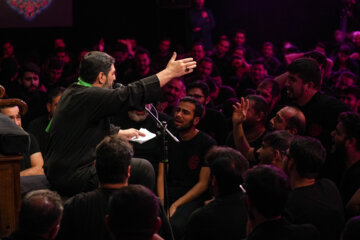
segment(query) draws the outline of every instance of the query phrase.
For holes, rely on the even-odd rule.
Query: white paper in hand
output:
[[[156,134],[153,133],[144,128],[141,128],[139,131],[145,134],[145,136],[140,136],[136,138],[134,135],[134,137],[130,139],[130,141],[139,143],[141,144],[150,140],[154,138],[155,136],[156,138]]]

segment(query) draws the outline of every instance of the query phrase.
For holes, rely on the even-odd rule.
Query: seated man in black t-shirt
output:
[[[210,175],[210,170],[204,158],[209,149],[215,145],[215,141],[210,137],[201,131],[195,128],[199,122],[203,112],[203,106],[195,99],[191,97],[183,97],[176,109],[174,116],[174,125],[180,139],[180,143],[170,142],[168,150],[169,154],[168,158],[169,162],[167,179],[168,193],[170,222],[173,228],[175,238],[180,239],[183,235],[190,216],[193,211],[203,205],[203,201],[206,200],[204,195],[207,189]],[[158,174],[158,195],[164,203],[164,163],[160,163]]]
[[[318,175],[325,161],[326,152],[319,140],[309,137],[301,137],[297,136],[291,142],[284,165],[284,169],[288,174],[292,191],[291,191],[285,208],[289,218],[292,223],[300,224],[311,223],[319,230],[321,239],[326,240],[338,240],[344,225],[344,211],[341,196],[335,184],[330,179],[318,179]]]
[[[205,157],[211,169],[211,184],[215,199],[205,206],[197,210],[191,215],[188,227],[186,233],[186,240],[199,239],[243,239],[246,235],[247,211],[245,201],[245,195],[239,186],[243,181],[242,175],[247,170],[249,166],[248,162],[242,154],[232,148],[226,147],[213,147]]]

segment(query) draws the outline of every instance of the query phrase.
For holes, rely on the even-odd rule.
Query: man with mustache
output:
[[[210,174],[210,169],[205,160],[205,156],[211,147],[215,145],[215,141],[210,137],[196,128],[203,113],[203,108],[202,104],[192,97],[185,97],[180,100],[174,115],[174,126],[178,133],[179,143],[170,142],[169,147],[169,161],[167,179],[168,195],[170,222],[172,226],[175,239],[180,239],[184,235],[188,220],[192,212],[203,205],[204,200],[207,200],[206,192],[208,185]],[[164,203],[164,163],[159,163],[158,180],[157,184],[158,188],[158,195]]]

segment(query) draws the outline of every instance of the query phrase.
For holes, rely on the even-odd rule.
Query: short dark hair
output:
[[[60,223],[61,215],[62,217],[63,207],[62,202],[60,196],[55,192],[45,189],[47,190],[38,190],[30,192],[26,194],[22,201],[21,208],[19,216],[19,228],[24,231],[36,235],[47,233],[57,222]]]
[[[58,96],[64,94],[62,93],[66,90],[65,89],[64,87],[54,87],[56,88],[52,88],[48,91],[47,96],[47,101],[48,103],[52,103],[53,99]]]
[[[355,74],[350,71],[346,70],[342,72],[338,78],[338,82],[342,77],[347,77],[351,79],[353,79],[354,83],[354,85],[356,85],[358,81],[358,76],[357,78],[356,74]]]
[[[245,175],[245,184],[244,184],[247,194],[252,206],[262,215],[266,218],[269,219],[277,217],[283,213],[284,208],[287,201],[289,192],[290,190],[290,186],[287,175],[280,169],[276,167],[269,165],[260,165],[248,170]]]
[[[290,145],[289,152],[289,158],[293,158],[295,164],[296,170],[301,177],[306,178],[316,178],[321,170],[326,158],[326,151],[320,141],[314,138],[310,137],[299,136],[295,136]]]
[[[80,66],[79,77],[84,81],[91,84],[95,82],[97,77],[98,76],[100,72],[102,72],[107,76],[111,69],[111,66],[115,63],[115,59],[106,53],[97,51],[92,51],[88,53],[84,56],[84,57],[80,64]]]
[[[138,47],[135,54],[135,59],[138,55],[142,54],[146,54],[150,59],[150,52],[146,49],[142,47]]]
[[[271,93],[272,97],[274,98],[280,95],[280,87],[278,82],[271,78],[267,77],[265,79],[261,81],[258,85],[258,87],[263,86],[267,87],[265,86],[271,85],[272,88]]]
[[[360,230],[359,232],[360,226],[360,216],[356,216],[351,218],[346,222],[342,236],[342,240],[355,240],[360,239]]]
[[[36,73],[34,74],[39,75],[40,71],[40,67],[35,63],[31,62],[26,62],[20,69],[19,74],[19,78],[23,78],[26,72]]]
[[[194,116],[195,117],[200,117],[201,119],[204,109],[204,108],[200,102],[196,99],[192,97],[188,96],[186,96],[182,98],[181,97],[180,102],[187,102],[191,103],[195,105]]]
[[[287,131],[283,130],[276,130],[265,135],[263,139],[263,142],[275,149],[281,151],[279,152],[283,153],[288,149],[293,138],[293,135]]]
[[[261,112],[264,114],[263,123],[265,123],[267,119],[267,116],[269,111],[269,107],[266,101],[262,96],[256,95],[249,95],[245,98],[249,100],[249,101],[253,101],[254,103],[253,107],[255,112],[258,114]]]
[[[321,65],[325,67],[327,66],[327,61],[326,56],[318,51],[312,51],[307,53],[303,56],[306,57],[308,57],[313,59],[315,60]]]
[[[353,112],[344,112],[340,114],[338,118],[338,121],[342,123],[342,124],[345,129],[346,134],[347,138],[355,138],[357,143],[356,147],[358,151],[359,149],[360,151],[360,114]]]
[[[159,212],[159,202],[155,195],[150,190],[143,186],[134,184],[122,188],[114,193],[110,199],[109,208],[109,225],[110,229],[117,239],[151,239],[151,237],[154,233],[155,225]]]
[[[187,88],[187,91],[191,90],[189,89],[199,88],[201,90],[205,97],[206,99],[209,95],[209,87],[205,82],[199,81],[194,81],[196,82],[192,82],[188,84],[186,88]]]
[[[226,194],[235,192],[241,189],[240,188],[239,185],[243,183],[243,179],[242,175],[249,167],[249,163],[247,159],[238,151],[232,148],[228,147],[214,147],[207,153],[205,158],[209,165],[211,171],[211,175],[216,177],[216,180],[219,187],[219,192]]]
[[[121,137],[117,135],[106,136],[97,146],[96,149],[96,167],[98,178],[101,183],[122,183],[126,180],[129,166],[133,155],[133,149],[129,142]]]
[[[298,74],[301,79],[305,83],[313,82],[315,88],[320,87],[321,81],[321,73],[318,62],[315,60],[311,58],[301,58],[292,62],[288,67],[288,71],[293,74]]]
[[[214,61],[209,57],[205,57],[207,56],[203,57],[203,58],[199,60],[199,62],[198,66],[200,66],[203,62],[207,62],[212,63],[213,67],[214,65]]]

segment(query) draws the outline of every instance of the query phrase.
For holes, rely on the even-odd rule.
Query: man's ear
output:
[[[290,128],[286,129],[288,132],[295,136],[296,135],[298,134],[298,129],[296,128]]]
[[[201,118],[199,117],[195,117],[193,123],[195,126],[198,125],[199,121],[200,123]]]
[[[355,137],[352,137],[345,140],[345,146],[348,147],[353,147],[357,148],[356,147],[357,142]]]
[[[205,100],[205,105],[206,105],[210,102],[211,98],[210,96],[207,96]]]
[[[256,118],[257,121],[263,121],[263,120],[265,116],[266,115],[262,112],[258,112],[260,113],[256,114],[257,117]]]
[[[96,83],[97,82],[101,85],[103,85],[105,83],[106,79],[106,77],[104,73],[102,72],[100,72],[97,77],[96,79]]]

